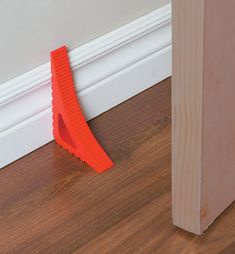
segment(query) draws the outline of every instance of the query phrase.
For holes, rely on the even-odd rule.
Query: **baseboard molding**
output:
[[[78,94],[80,100],[87,120],[91,119],[119,104],[137,94],[168,77],[171,75],[171,6],[167,5],[122,27],[70,52],[69,55]],[[47,63],[12,80],[0,85],[0,168],[1,168],[29,153],[53,140],[52,131],[50,64]]]

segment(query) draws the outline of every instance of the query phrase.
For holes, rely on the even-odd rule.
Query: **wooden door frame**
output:
[[[173,220],[174,224],[188,231],[198,234],[204,232],[213,221],[232,203],[235,197],[235,160],[235,99],[232,98],[235,94],[235,37],[233,32],[235,28],[235,18],[233,22],[235,6],[235,1],[229,0],[225,2],[221,0],[173,0],[173,66],[172,89],[172,173],[173,209]]]

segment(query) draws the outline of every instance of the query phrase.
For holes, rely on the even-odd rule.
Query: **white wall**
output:
[[[170,2],[170,0],[41,0],[37,1],[31,0],[0,0],[0,84],[10,79],[36,67],[41,64],[49,61],[49,52],[63,44],[68,45],[69,49],[75,48],[97,37],[131,21],[132,20],[149,12],[165,4]]]

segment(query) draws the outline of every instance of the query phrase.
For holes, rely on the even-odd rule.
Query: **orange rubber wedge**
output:
[[[85,162],[96,171],[100,173],[110,169],[113,165],[113,163],[102,148],[92,133],[87,123],[78,100],[73,81],[71,69],[66,47],[64,46],[51,52],[51,61],[52,83],[52,95],[53,99],[52,103],[53,113],[53,134],[56,141],[59,145]]]

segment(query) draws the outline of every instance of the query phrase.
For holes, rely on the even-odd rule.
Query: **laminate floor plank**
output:
[[[179,253],[188,254],[193,253],[222,254],[235,253],[235,208],[234,204],[209,228],[205,235],[196,236],[186,232],[172,225],[171,210],[171,79],[166,80],[96,118],[89,123],[96,136],[115,163],[114,168],[102,174],[97,174],[82,162],[52,142],[12,164],[0,171],[0,254],[56,253],[99,254],[136,254]]]

